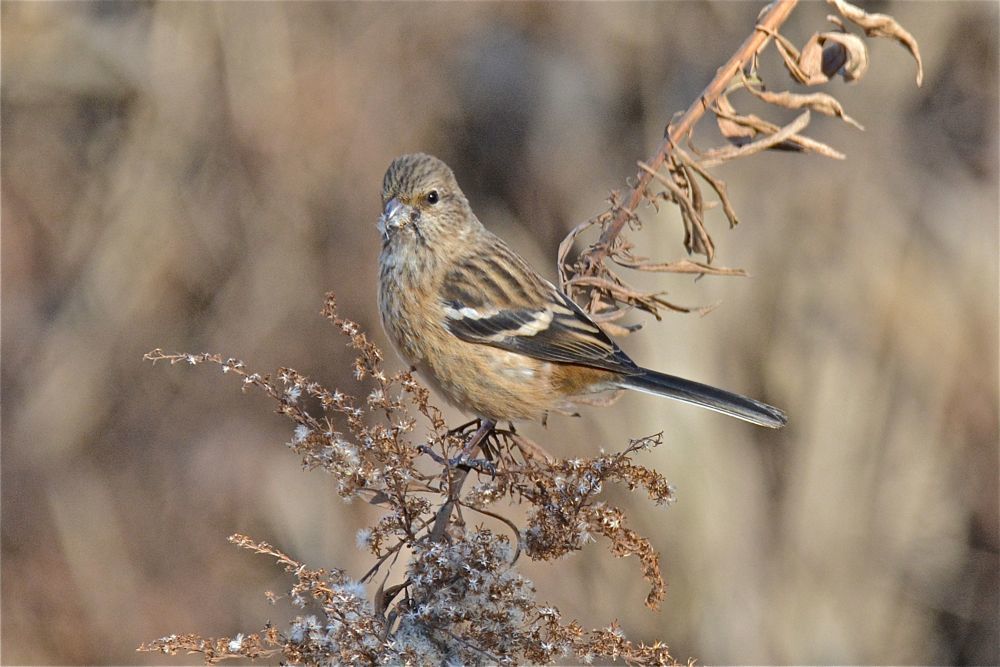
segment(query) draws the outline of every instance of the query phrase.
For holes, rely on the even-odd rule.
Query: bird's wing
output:
[[[574,302],[537,274],[508,248],[502,247],[491,253],[481,253],[457,264],[447,275],[441,289],[446,329],[460,339],[516,352],[542,360],[587,366],[629,375],[640,372],[639,368]]]

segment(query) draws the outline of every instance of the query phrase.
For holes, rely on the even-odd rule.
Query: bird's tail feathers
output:
[[[623,377],[618,384],[622,387],[669,398],[697,405],[759,425],[771,428],[780,428],[786,424],[787,418],[784,412],[772,406],[741,395],[696,382],[646,369],[642,373]]]

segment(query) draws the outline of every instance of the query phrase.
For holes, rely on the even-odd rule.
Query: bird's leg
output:
[[[459,456],[452,460],[452,465],[467,465],[469,462],[469,457],[482,443],[493,430],[496,425],[496,421],[489,419],[482,419],[479,429],[470,437]]]
[[[466,431],[470,426],[474,425],[478,428],[481,423],[481,419],[477,418],[470,421],[452,429],[448,430],[448,435],[457,435],[462,433]]]
[[[486,460],[491,462],[495,459],[499,457],[500,447],[499,438],[496,430],[494,430],[483,439],[481,443],[481,449]]]
[[[493,430],[496,424],[493,420],[483,419],[479,428],[472,436],[466,444],[461,455],[447,462],[448,466],[459,468],[459,472],[450,478],[449,482],[448,501],[442,505],[437,514],[430,532],[430,538],[434,541],[441,541],[445,539],[451,515],[455,508],[459,503],[459,497],[462,486],[470,471],[474,469],[482,473],[485,467],[490,474],[495,474],[495,469],[489,461],[469,461],[468,457],[484,440]],[[441,458],[427,449],[423,449],[437,461]]]

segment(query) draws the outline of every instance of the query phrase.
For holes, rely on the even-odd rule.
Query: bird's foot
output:
[[[474,426],[478,429],[481,425],[481,421],[478,417],[457,427],[451,429],[446,433],[451,436],[458,435],[465,433],[470,427]]]
[[[450,459],[445,458],[435,452],[427,445],[418,445],[418,451],[427,455],[439,464],[469,470],[476,470],[480,472],[487,472],[494,477],[496,473],[496,467],[492,462],[486,459],[473,459],[472,455],[475,450],[485,445],[488,437],[497,424],[492,420],[485,419],[474,421],[459,428],[463,430],[473,423],[479,423],[479,427],[469,438],[459,455]]]
[[[459,458],[467,461],[474,451],[486,442],[487,438],[493,431],[496,425],[495,421],[488,419],[482,419],[479,427],[470,437],[466,443]]]
[[[455,457],[449,461],[449,465],[468,471],[475,471],[484,474],[488,474],[491,478],[495,478],[497,473],[497,467],[493,462],[487,459],[471,459],[461,460],[462,457]]]

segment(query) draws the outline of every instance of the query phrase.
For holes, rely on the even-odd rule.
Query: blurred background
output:
[[[306,473],[285,446],[292,428],[267,401],[210,367],[151,366],[141,355],[154,348],[237,356],[260,372],[291,366],[330,386],[353,390],[345,341],[318,315],[326,290],[387,349],[375,305],[379,191],[384,168],[398,154],[423,149],[449,161],[480,217],[554,279],[556,246],[570,227],[604,210],[606,197],[652,153],[671,114],[687,107],[749,32],[761,3],[470,4],[6,2],[2,5],[2,657],[4,664],[183,663],[189,659],[134,653],[139,642],[176,632],[231,636],[292,617],[287,606],[269,607],[262,592],[287,590],[287,579],[273,563],[226,544],[234,531],[268,541],[313,566],[338,566],[359,577],[371,562],[355,548],[354,532],[377,515],[367,506],[342,504],[323,472]],[[807,155],[768,154],[719,169],[744,224],[729,232],[720,214],[711,220],[720,265],[745,267],[752,278],[644,277],[684,306],[720,305],[707,316],[670,314],[622,342],[639,363],[753,395],[788,410],[791,424],[777,433],[641,394],[523,431],[558,454],[591,454],[663,430],[666,444],[641,458],[676,484],[679,500],[667,510],[611,489],[662,555],[669,588],[662,613],[643,608],[646,587],[634,560],[616,560],[599,544],[560,563],[525,563],[541,597],[592,628],[618,617],[630,638],[667,641],[676,657],[708,663],[993,664],[998,663],[998,327],[997,3],[876,3],[867,8],[894,15],[919,39],[927,74],[917,89],[910,55],[890,41],[869,42],[873,66],[861,84],[829,87],[867,132],[815,115],[808,133],[847,153],[843,163]],[[665,210],[634,237],[643,253],[667,261],[684,256],[677,214]],[[826,5],[805,3],[782,30],[800,44],[825,25]],[[702,148],[721,141],[709,119],[695,136]],[[795,114],[761,110],[736,96],[735,105],[786,120]],[[788,80],[773,61],[767,68],[773,89]]]

